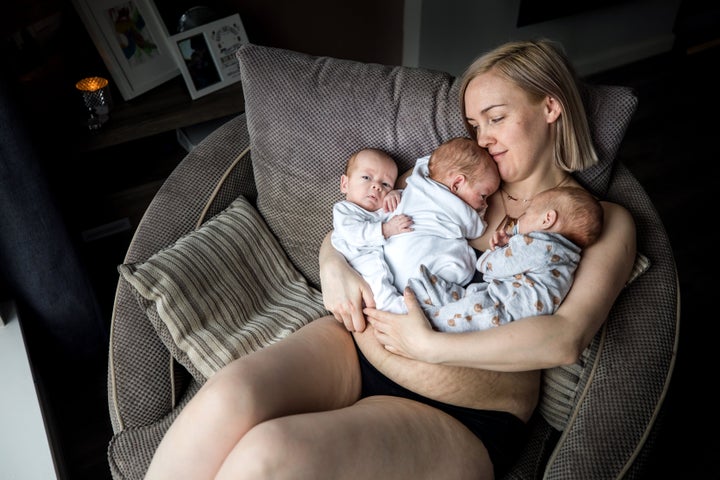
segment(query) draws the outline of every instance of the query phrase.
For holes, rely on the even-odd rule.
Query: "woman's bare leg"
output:
[[[217,476],[217,480],[272,479],[276,480],[357,479],[437,479],[441,478],[464,479],[493,479],[493,471],[487,451],[478,438],[452,417],[427,405],[396,397],[378,396],[364,399],[351,406],[331,411],[295,415],[267,421],[250,430],[231,453]]]
[[[312,322],[283,340],[235,361],[211,377],[180,414],[168,430],[153,459],[145,479],[190,479],[197,480],[214,478],[226,458],[248,431],[263,421],[293,414],[321,411],[344,407],[356,401],[359,395],[361,383],[357,356],[350,334],[330,316]]]

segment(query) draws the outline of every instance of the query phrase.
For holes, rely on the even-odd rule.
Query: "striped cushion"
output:
[[[641,253],[637,251],[635,261],[629,278],[627,282],[626,281],[626,286],[633,282],[636,279],[650,267],[650,261],[648,257]]]
[[[231,360],[277,341],[316,318],[326,314],[320,292],[310,286],[292,265],[254,207],[241,196],[225,210],[171,246],[155,254],[143,263],[125,264],[118,267],[120,273],[134,289],[138,301],[145,310],[158,334],[175,359],[202,383]]]

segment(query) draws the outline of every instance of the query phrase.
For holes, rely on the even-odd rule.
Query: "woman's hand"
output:
[[[363,306],[375,307],[374,297],[371,288],[358,272],[349,266],[345,258],[332,246],[329,233],[321,244],[320,253],[320,278],[324,307],[333,314],[336,319],[345,326],[348,331],[363,332],[367,326],[362,310]]]
[[[366,329],[366,321],[362,309],[363,305],[369,305],[374,307],[374,297],[371,289],[361,276],[351,268],[343,271],[339,271],[336,279],[331,282],[322,282],[323,301],[326,309],[330,311],[339,322],[344,324],[347,330],[361,332]]]
[[[430,344],[434,332],[421,307],[412,289],[406,287],[404,291],[404,299],[408,310],[408,314],[395,314],[367,307],[363,311],[367,317],[368,322],[372,325],[377,339],[389,352],[413,359],[427,361],[423,353],[425,350],[424,346]]]

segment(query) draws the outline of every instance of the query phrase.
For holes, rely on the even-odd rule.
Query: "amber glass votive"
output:
[[[89,129],[94,130],[99,129],[109,118],[109,114],[112,107],[112,100],[109,87],[109,83],[107,79],[100,77],[88,77],[82,79],[75,84],[76,88],[82,95],[85,107],[88,114],[87,124]]]

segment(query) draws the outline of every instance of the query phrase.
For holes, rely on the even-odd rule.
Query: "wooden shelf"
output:
[[[192,100],[181,77],[178,77],[142,95],[128,101],[117,101],[106,124],[97,132],[85,132],[78,137],[77,151],[92,151],[120,144],[233,114],[241,114],[244,110],[244,100],[240,81],[234,84],[200,98]]]

